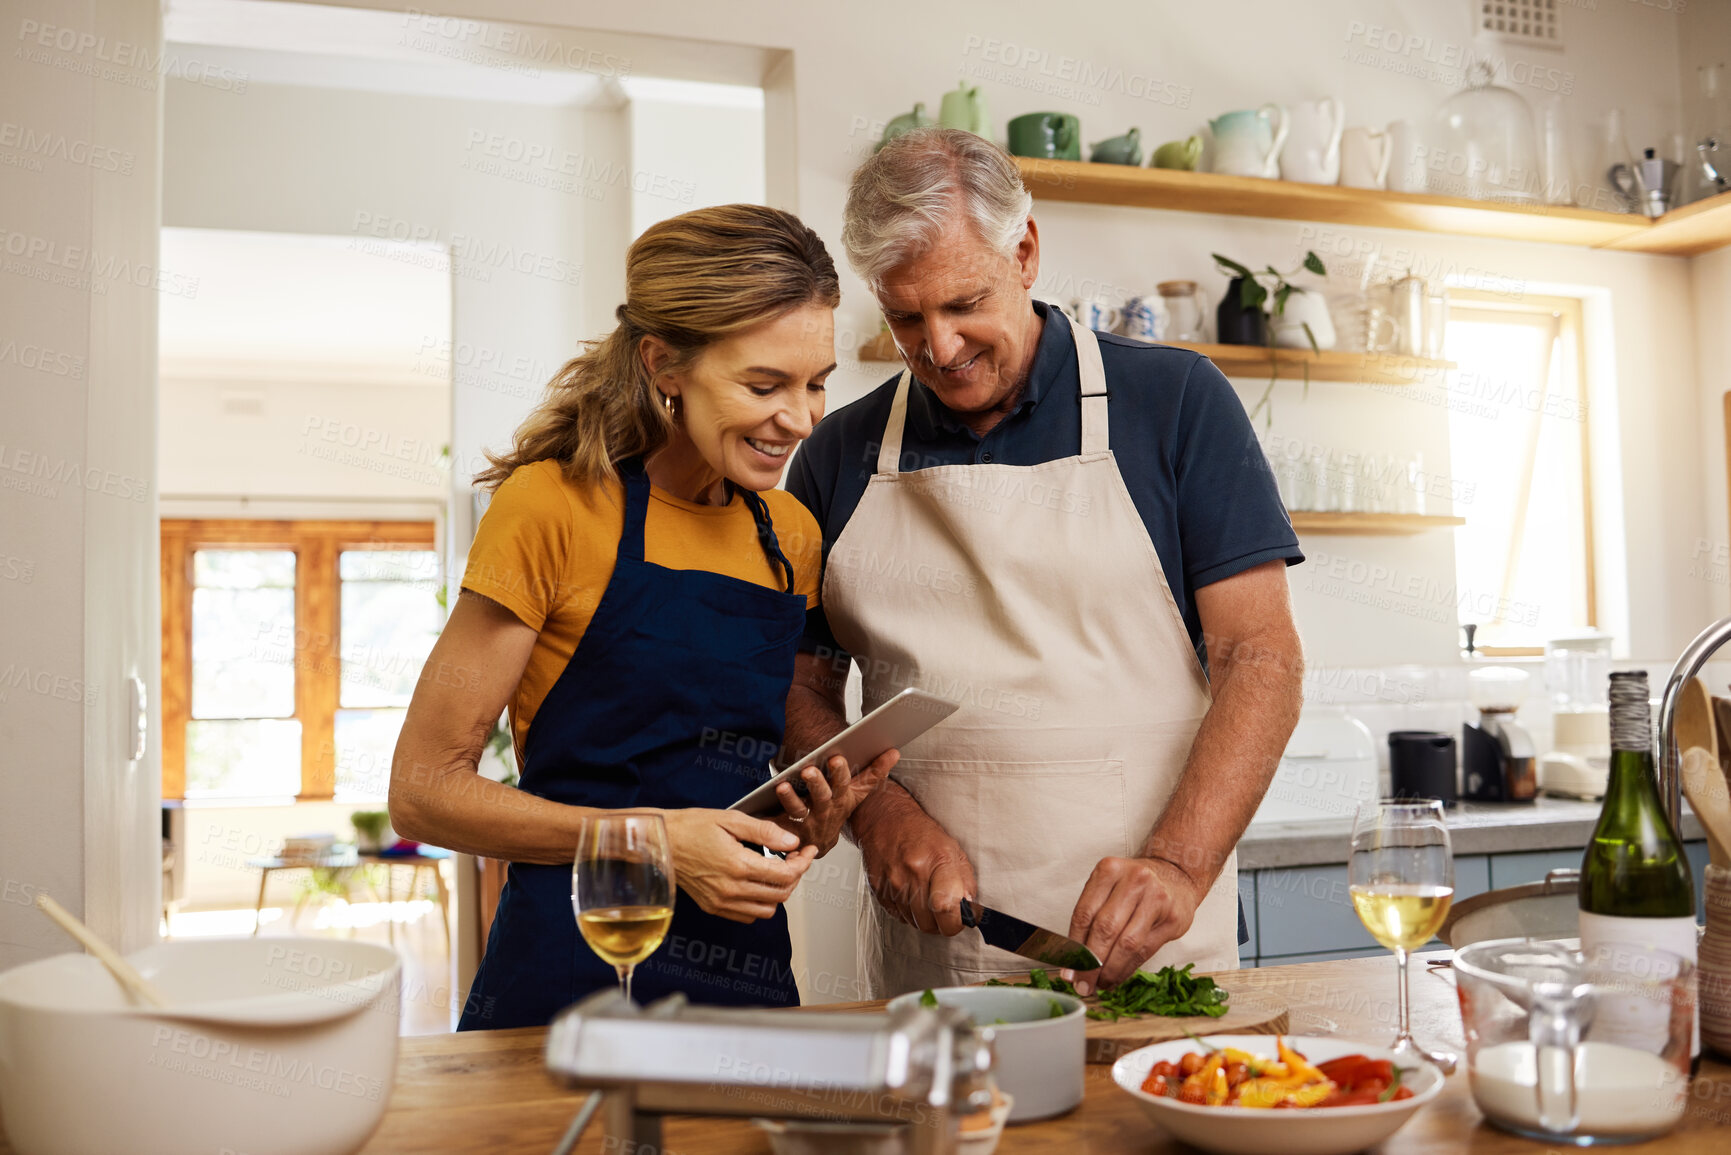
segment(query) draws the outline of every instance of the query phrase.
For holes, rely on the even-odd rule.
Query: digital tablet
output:
[[[911,687],[895,695],[817,749],[813,750],[731,805],[730,809],[769,819],[784,813],[775,787],[788,781],[803,799],[808,791],[798,776],[808,765],[824,766],[833,755],[841,754],[856,772],[888,749],[900,748],[955,712],[960,704]]]

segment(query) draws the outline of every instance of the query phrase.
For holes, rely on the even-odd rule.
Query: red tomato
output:
[[[1205,1058],[1201,1053],[1191,1052],[1182,1056],[1179,1065],[1179,1072],[1186,1077],[1196,1072],[1204,1064]]]
[[[1203,1088],[1185,1085],[1180,1088],[1178,1098],[1184,1102],[1198,1104],[1205,1104],[1206,1093]]]
[[[1178,1070],[1177,1065],[1169,1061],[1162,1061],[1155,1063],[1151,1070],[1151,1076],[1167,1077],[1178,1074]]]

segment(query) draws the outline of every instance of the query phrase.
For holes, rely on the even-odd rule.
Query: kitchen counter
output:
[[[527,1029],[404,1038],[389,1113],[362,1155],[428,1155],[435,1152],[484,1151],[494,1155],[547,1155],[559,1139],[582,1098],[557,1086],[542,1070],[543,1029]],[[1393,1034],[1395,971],[1391,956],[1228,972],[1217,977],[1228,990],[1265,990],[1290,1006],[1292,1033],[1335,1035],[1378,1043]],[[1028,1152],[1105,1155],[1191,1152],[1151,1124],[1133,1099],[1116,1088],[1106,1066],[1089,1066],[1084,1104],[1061,1118],[1006,1129],[999,1151],[1006,1155]],[[1470,1099],[1463,1065],[1436,1100],[1421,1111],[1384,1148],[1408,1155],[1469,1151],[1481,1155],[1532,1155],[1543,1147],[1486,1126]],[[1731,1145],[1731,1064],[1705,1059],[1683,1124],[1669,1136],[1639,1148],[1657,1155],[1722,1155]],[[763,1134],[744,1120],[676,1118],[666,1121],[664,1155],[768,1155]],[[1413,959],[1412,992],[1414,1027],[1423,1042],[1464,1050],[1452,973],[1428,970],[1421,954]],[[587,1155],[603,1155],[599,1124],[593,1122],[577,1149]],[[850,1009],[867,1010],[882,1004],[851,1004]]]
[[[1531,804],[1462,802],[1447,812],[1447,822],[1455,856],[1579,848],[1587,843],[1600,812],[1601,802],[1541,796]],[[1251,825],[1238,845],[1239,871],[1344,864],[1350,855],[1351,819]],[[1701,840],[1706,835],[1685,802],[1681,835],[1687,841]]]

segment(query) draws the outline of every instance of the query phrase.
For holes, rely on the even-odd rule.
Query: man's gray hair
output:
[[[983,241],[994,250],[1010,257],[1022,240],[1033,203],[1014,162],[1000,147],[970,132],[958,129],[922,128],[895,137],[856,170],[852,178],[844,214],[843,244],[851,266],[875,289],[890,270],[925,253],[960,210]]]

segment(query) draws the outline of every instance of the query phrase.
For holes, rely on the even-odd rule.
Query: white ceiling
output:
[[[735,46],[700,46],[672,39],[610,38],[585,32],[273,0],[169,0],[163,17],[169,75],[224,68],[252,83],[305,86],[553,106],[617,107],[629,99],[667,100],[732,107],[761,107],[760,52]],[[697,79],[664,79],[651,73],[693,77],[693,50],[704,60],[706,74]],[[598,61],[595,71],[571,67],[568,61]]]
[[[342,379],[425,385],[448,376],[451,303],[449,261],[445,248],[363,238],[198,229],[163,228],[160,265],[181,285],[197,283],[193,293],[162,295],[160,317],[160,358],[164,377],[294,381]]]

